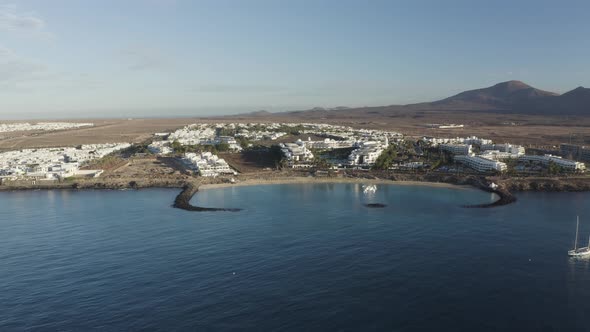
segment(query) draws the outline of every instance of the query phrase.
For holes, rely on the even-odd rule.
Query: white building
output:
[[[491,160],[496,160],[498,161],[512,159],[516,160],[517,159],[522,155],[518,153],[504,152],[496,150],[487,150],[478,155],[480,156],[480,157]]]
[[[199,175],[207,177],[215,177],[221,174],[238,174],[233,170],[232,170],[225,160],[209,152],[198,153],[186,153],[182,160],[188,167],[193,169],[199,173]]]
[[[439,147],[441,150],[446,151],[454,155],[469,155],[473,153],[473,149],[471,144],[440,144]]]
[[[321,141],[313,141],[309,137],[308,140],[304,142],[307,148],[312,149],[319,149],[324,150],[344,148],[349,148],[354,146],[355,142],[351,140],[336,140],[328,138]]]
[[[514,145],[507,143],[503,144],[485,144],[481,145],[481,151],[492,150],[514,154],[519,156],[525,154],[525,148],[522,146],[518,145]]]
[[[228,144],[231,151],[232,150],[238,152],[242,150],[242,148],[239,144],[234,137],[228,136],[217,136],[214,141],[214,145],[217,145],[223,143]]]
[[[148,150],[152,153],[159,155],[165,155],[169,154],[173,152],[173,150],[170,145],[170,141],[154,141],[148,146]]]
[[[127,143],[114,143],[112,144],[101,144],[83,145],[77,148],[70,147],[32,149],[25,149],[0,153],[0,176],[16,178],[59,179],[72,176],[78,174],[80,166],[92,160],[101,158],[109,154],[131,146]]]
[[[454,158],[455,161],[465,165],[479,172],[486,172],[497,171],[501,172],[507,170],[507,166],[505,163],[498,161],[486,159],[479,156],[467,155],[455,155]]]
[[[560,167],[561,167],[568,171],[585,171],[586,167],[584,163],[562,158],[562,157],[547,154],[542,156],[534,155],[524,155],[518,158],[521,161],[537,163],[547,166],[551,163],[553,163]]]
[[[290,166],[294,166],[295,164],[302,163],[307,163],[312,161],[314,157],[313,153],[308,149],[303,141],[298,140],[294,143],[283,143],[279,144],[280,147],[283,154],[289,163]]]
[[[430,144],[431,146],[436,147],[442,144],[466,144],[475,145],[479,146],[492,143],[492,140],[487,139],[479,138],[475,136],[470,136],[472,137],[467,137],[463,138],[459,137],[453,138],[444,138],[428,137],[424,137],[421,139],[422,141]]]
[[[470,136],[472,137],[460,138],[459,137],[459,141],[464,144],[468,144],[480,146],[487,144],[491,144],[493,140],[481,138],[474,136]]]
[[[386,147],[383,143],[379,142],[371,141],[360,143],[359,147],[351,152],[348,158],[349,165],[358,166],[372,166],[380,155],[384,151]]]

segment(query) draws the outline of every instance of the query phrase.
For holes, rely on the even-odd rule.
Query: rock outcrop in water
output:
[[[372,208],[383,208],[387,206],[386,204],[380,203],[369,203],[364,205],[367,207]]]

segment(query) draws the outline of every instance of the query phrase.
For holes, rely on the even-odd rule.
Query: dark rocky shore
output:
[[[516,202],[517,199],[507,190],[503,188],[499,188],[493,189],[489,187],[478,187],[482,190],[494,193],[499,197],[499,199],[491,203],[480,204],[470,205],[465,205],[464,208],[488,208],[501,206],[510,204]]]
[[[456,183],[453,181],[457,181],[457,184],[468,185],[472,186],[484,191],[496,194],[500,198],[492,203],[479,204],[471,205],[466,205],[463,207],[470,208],[488,208],[501,206],[506,205],[513,203],[517,201],[516,197],[509,191],[502,186],[496,184],[497,187],[492,188],[491,184],[494,182],[488,180],[484,177],[469,176],[464,178],[454,179],[450,183]]]
[[[393,185],[397,181],[412,181],[442,183],[471,186],[498,195],[499,199],[492,203],[463,206],[469,208],[486,208],[502,206],[516,202],[516,198],[511,192],[528,191],[546,192],[581,191],[590,191],[590,177],[529,177],[525,178],[505,177],[490,177],[471,175],[452,175],[436,173],[422,174],[398,174],[375,171],[373,172],[348,172],[335,179],[341,178],[379,180],[390,180]],[[0,187],[0,191],[23,190],[44,190],[63,189],[67,190],[92,189],[120,190],[125,189],[160,188],[177,188],[182,189],[173,203],[173,207],[190,211],[238,211],[242,209],[234,208],[200,207],[191,205],[190,200],[198,190],[199,184],[228,182],[227,179],[214,179],[194,178],[188,177],[176,178],[147,179],[143,178],[125,179],[86,179],[75,181],[49,182],[38,181],[34,183],[27,181],[4,182]],[[302,173],[290,173],[278,172],[264,178],[274,180],[287,179],[295,177],[303,177]],[[241,180],[262,180],[251,176],[243,176]],[[325,181],[329,181],[331,177],[317,177]],[[497,187],[491,188],[490,183],[496,183]],[[372,208],[378,208],[383,206],[366,206]]]

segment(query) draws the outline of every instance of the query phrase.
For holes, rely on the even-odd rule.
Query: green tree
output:
[[[187,148],[181,144],[178,140],[174,140],[171,145],[173,152],[178,154],[185,153],[187,150]]]
[[[226,152],[230,150],[230,145],[228,143],[222,142],[218,144],[215,147],[218,152]]]
[[[251,143],[252,142],[248,139],[244,137],[237,137],[236,139],[240,146],[244,149],[248,148]]]
[[[552,175],[555,175],[564,173],[564,168],[551,161],[548,166],[548,173]]]
[[[326,160],[326,159],[319,157],[314,157],[313,163],[312,163],[315,168],[323,170],[330,169],[332,166],[333,165]]]
[[[395,158],[397,157],[398,153],[398,147],[395,145],[390,145],[389,147],[382,152],[375,162],[375,163],[372,168],[375,170],[387,170],[392,164]]]
[[[288,163],[279,145],[274,145],[269,148],[269,154],[272,161],[277,169],[281,169],[287,167]]]

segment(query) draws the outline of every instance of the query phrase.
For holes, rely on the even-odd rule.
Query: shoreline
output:
[[[292,184],[320,184],[337,183],[360,184],[374,184],[408,186],[418,186],[464,190],[472,188],[496,194],[499,198],[491,203],[462,206],[466,208],[485,208],[496,207],[514,203],[516,199],[511,192],[556,192],[565,191],[569,192],[590,191],[590,178],[547,178],[503,179],[469,175],[463,176],[451,175],[425,174],[418,176],[411,176],[396,174],[375,173],[371,174],[354,174],[344,177],[330,177],[304,176],[300,174],[274,174],[267,177],[238,176],[237,181],[232,183],[229,178],[202,178],[184,177],[152,179],[142,178],[110,179],[89,179],[70,182],[44,183],[32,184],[28,183],[4,184],[0,185],[0,192],[31,190],[123,190],[155,188],[181,189],[177,198],[182,195],[182,201],[176,201],[172,206],[191,211],[233,211],[237,209],[225,208],[215,208],[197,207],[190,205],[190,201],[194,194],[200,190],[248,186]],[[491,189],[490,183],[496,183],[498,187]]]
[[[187,184],[182,191],[177,197],[173,207],[190,211],[239,211],[242,209],[228,208],[211,208],[195,206],[189,203],[193,196],[200,190],[229,188],[236,187],[267,185],[294,184],[312,184],[327,183],[372,184],[414,186],[422,186],[434,188],[444,188],[457,190],[478,189],[482,191],[492,193],[496,195],[498,199],[490,203],[477,204],[471,205],[463,205],[464,208],[491,208],[510,204],[516,202],[517,199],[508,191],[500,188],[492,189],[485,183],[485,179],[475,178],[466,178],[462,183],[398,180],[355,178],[328,178],[306,177],[283,177],[285,178],[265,179],[248,179],[240,182],[228,183],[212,183],[197,185],[192,184]],[[386,205],[381,205],[377,207],[383,207]],[[378,206],[367,206],[370,208]]]
[[[272,179],[247,179],[239,182],[229,183],[210,183],[204,184],[186,183],[181,191],[176,197],[172,206],[176,208],[188,211],[205,212],[213,212],[222,211],[237,212],[243,210],[238,208],[228,208],[204,207],[192,205],[190,201],[199,190],[216,189],[239,187],[266,185],[297,184],[317,184],[321,183],[330,184],[328,183],[373,184],[398,185],[409,186],[414,185],[462,190],[473,188],[467,185],[458,185],[449,183],[416,181],[398,181],[383,179],[345,178],[328,178],[306,177],[284,177]],[[496,204],[502,200],[501,195],[499,199],[492,204]],[[378,207],[383,207],[386,205],[376,206],[368,206],[369,208]]]
[[[298,176],[282,176],[268,179],[260,178],[247,178],[234,183],[228,182],[221,182],[225,179],[186,179],[178,181],[167,181],[163,180],[146,182],[142,181],[82,181],[71,183],[46,183],[23,186],[0,186],[0,191],[53,190],[137,190],[153,188],[172,189],[181,189],[173,202],[172,207],[189,211],[201,212],[226,211],[236,212],[242,210],[235,208],[226,208],[194,206],[190,202],[193,197],[199,190],[218,189],[224,188],[266,185],[297,184],[334,184],[338,183],[349,184],[372,184],[407,186],[417,186],[458,190],[478,189],[490,192],[479,185],[479,181],[457,182],[441,182],[429,181],[355,177],[342,177],[338,178],[330,177]],[[496,193],[500,198],[489,205],[491,206],[505,205],[502,194]],[[478,207],[488,207],[486,203]]]
[[[358,178],[328,178],[306,177],[284,177],[286,178],[270,179],[249,179],[233,183],[209,183],[200,185],[199,190],[217,189],[233,187],[268,185],[295,184],[307,184],[330,183],[366,184],[402,185],[403,186],[420,186],[444,188],[463,190],[472,188],[477,189],[472,186],[463,184],[456,184],[441,182],[402,180],[374,179]]]

